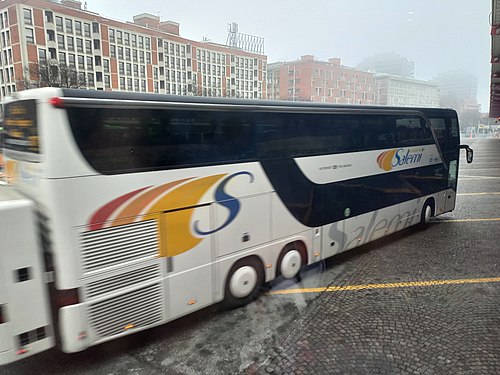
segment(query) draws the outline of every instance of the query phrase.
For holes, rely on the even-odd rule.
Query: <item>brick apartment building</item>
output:
[[[290,100],[348,104],[376,104],[376,92],[373,74],[341,65],[340,58],[332,58],[327,61],[319,61],[309,54],[299,60],[290,62],[280,62],[268,64],[267,97],[274,100]]]
[[[36,67],[45,64],[50,67],[65,66],[75,70],[84,83],[84,88],[100,90],[114,90],[185,95],[195,95],[249,98],[266,98],[266,82],[267,56],[213,43],[192,41],[181,37],[179,33],[179,24],[171,21],[162,21],[154,15],[144,14],[134,16],[133,23],[113,20],[82,8],[81,2],[73,0],[50,1],[38,0],[2,0],[0,4],[0,97],[24,89],[27,81],[37,85]]]

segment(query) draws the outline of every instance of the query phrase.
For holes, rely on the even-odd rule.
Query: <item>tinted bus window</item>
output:
[[[35,162],[39,162],[39,145],[37,121],[36,104],[36,100],[25,100],[5,105],[5,113],[4,146],[6,150],[18,152],[16,156],[19,160]]]

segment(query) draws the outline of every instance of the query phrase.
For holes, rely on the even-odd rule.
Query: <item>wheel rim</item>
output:
[[[302,260],[299,251],[294,249],[287,252],[284,256],[281,262],[280,269],[281,274],[285,278],[292,278],[296,276],[299,271],[301,267]]]
[[[429,223],[432,215],[432,209],[428,204],[425,209],[424,216],[424,221],[426,224]]]
[[[232,295],[237,298],[242,298],[246,297],[252,293],[256,286],[258,278],[256,270],[250,266],[244,266],[239,268],[232,274],[229,285],[229,289]]]

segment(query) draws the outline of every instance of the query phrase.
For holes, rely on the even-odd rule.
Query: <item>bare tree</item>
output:
[[[32,64],[28,67],[25,67],[23,77],[22,79],[18,80],[19,89],[26,89],[42,87],[82,88],[86,88],[87,84],[84,73],[79,73],[74,66],[69,66],[64,63],[54,64],[50,64],[47,60],[43,60],[36,64]]]

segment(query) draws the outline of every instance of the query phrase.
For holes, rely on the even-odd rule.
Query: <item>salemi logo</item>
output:
[[[380,154],[377,158],[377,163],[382,170],[389,171],[396,167],[409,165],[419,163],[423,157],[424,148],[418,148],[408,149],[400,148],[398,149],[392,149],[384,152]]]

